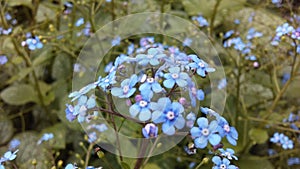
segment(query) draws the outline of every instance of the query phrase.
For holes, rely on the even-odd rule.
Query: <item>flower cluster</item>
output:
[[[8,161],[10,161],[14,160],[17,156],[16,153],[20,150],[17,150],[13,152],[11,151],[7,151],[4,155],[4,156],[0,158],[0,169],[5,169],[5,166],[2,164]]]
[[[272,40],[271,43],[273,46],[278,46],[281,40],[285,38],[283,37],[288,37],[294,40],[300,40],[300,26],[299,28],[295,28],[291,25],[289,23],[285,23],[281,25],[279,25],[276,29],[276,34]],[[293,46],[296,44],[292,43],[290,44]]]
[[[193,16],[192,19],[192,20],[196,22],[198,26],[199,25],[201,27],[209,26],[209,25],[208,21],[202,16],[201,15],[197,16]]]
[[[26,35],[27,39],[20,44],[23,46],[27,46],[29,50],[34,50],[43,48],[43,43],[41,42],[39,37],[37,36],[33,36],[29,33],[27,34]]]
[[[287,136],[282,133],[280,133],[276,132],[276,134],[275,132],[272,138],[270,138],[270,142],[275,143],[282,146],[283,149],[293,149],[294,145],[293,146],[293,141],[288,138],[288,136]]]

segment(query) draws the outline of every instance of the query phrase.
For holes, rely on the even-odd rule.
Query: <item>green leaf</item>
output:
[[[57,57],[56,55],[54,62],[52,66],[52,76],[56,79],[64,79],[70,75],[72,71],[71,64],[69,57],[66,55],[58,55]]]
[[[40,4],[38,8],[36,19],[37,19],[37,22],[41,22],[47,19],[51,20],[55,19],[55,15],[53,14],[56,12],[46,6],[42,4]]]
[[[274,168],[269,160],[261,158],[262,157],[250,156],[251,155],[244,157],[246,158],[239,159],[238,164],[239,168],[246,169],[274,169]]]
[[[37,142],[39,139],[38,135],[34,132],[23,132],[25,133],[21,133],[15,137],[21,141],[21,143],[19,147],[19,151],[17,154],[16,162],[19,168],[26,168],[31,169],[29,168],[47,169],[51,168],[51,158],[52,152],[49,150],[45,148],[47,147],[43,144],[39,144],[38,146]],[[38,162],[37,163],[36,167],[33,167],[32,162],[34,159]]]
[[[13,105],[20,105],[25,104],[29,102],[34,102],[38,100],[36,95],[35,90],[31,85],[24,84],[21,84],[17,85],[11,86],[3,90],[0,95],[3,100],[7,103]]]
[[[58,149],[64,149],[66,145],[66,129],[64,124],[60,123],[59,123],[55,125],[47,128],[43,130],[42,131],[40,136],[45,133],[53,133],[54,137],[54,138],[48,141],[50,146],[53,148]]]
[[[268,139],[269,137],[267,131],[262,129],[256,128],[252,128],[249,132],[249,137],[256,143],[260,144],[265,143]]]
[[[130,167],[127,163],[123,162],[121,162],[122,169],[130,169]]]
[[[14,130],[12,121],[10,120],[5,116],[1,115],[0,118],[0,143],[1,145],[7,142],[12,137]]]
[[[27,68],[22,68],[22,71],[18,72],[19,73],[15,75],[10,78],[10,79],[5,83],[10,84],[16,81],[20,81],[24,78],[30,73],[32,72],[33,68],[31,67]]]
[[[32,8],[32,4],[31,0],[10,0],[6,2],[8,3],[7,4],[10,6],[26,6],[30,8]]]
[[[143,168],[146,169],[160,169],[160,168],[157,164],[151,163],[149,164],[148,164]]]
[[[34,67],[39,66],[52,58],[53,56],[50,52],[49,50],[44,50],[42,53],[33,60],[33,65]]]

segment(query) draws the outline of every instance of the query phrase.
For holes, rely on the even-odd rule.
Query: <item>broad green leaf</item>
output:
[[[22,71],[19,71],[18,74],[15,75],[10,78],[10,79],[5,83],[10,84],[16,81],[20,81],[28,75],[28,74],[32,72],[33,68],[29,67],[30,68],[22,68]]]
[[[239,168],[246,169],[274,169],[274,168],[269,160],[260,157],[252,156],[248,155],[250,156],[245,156],[245,158],[239,159],[237,162],[237,163],[239,167]]]
[[[0,143],[1,145],[7,142],[12,136],[14,132],[13,124],[11,120],[7,119],[7,117],[3,115],[1,115],[0,118]]]
[[[44,63],[51,59],[53,56],[49,51],[50,50],[44,50],[42,53],[33,60],[33,66],[36,67],[34,66],[39,66]]]
[[[55,18],[55,17],[54,13],[56,12],[46,6],[42,4],[40,4],[38,8],[36,19],[37,19],[37,22],[41,22],[47,19],[51,20]]]
[[[71,73],[72,69],[70,60],[68,56],[64,54],[61,54],[56,56],[54,62],[52,66],[52,76],[56,79],[66,79]]]
[[[7,2],[9,6],[22,6],[20,5],[25,6],[26,6],[30,8],[32,8],[32,4],[31,0],[7,0],[9,1],[5,1]]]
[[[46,147],[43,143],[38,145],[37,142],[40,138],[38,137],[37,133],[33,132],[23,132],[16,136],[15,138],[20,139],[21,143],[19,147],[19,151],[17,155],[16,162],[20,169],[21,168],[28,168],[26,169],[34,168],[33,164],[32,166],[32,162],[34,159],[38,162],[35,168],[42,169],[47,169],[51,168],[51,155],[52,155],[49,149],[46,149]]]
[[[50,146],[53,148],[58,149],[64,149],[66,145],[66,128],[64,124],[60,123],[59,123],[55,125],[47,128],[43,130],[42,131],[40,136],[41,136],[45,133],[53,133],[54,137],[53,139],[48,141]]]
[[[268,139],[269,137],[267,131],[262,129],[257,128],[254,128],[250,129],[249,133],[249,137],[256,143],[260,144],[265,143]]]
[[[0,95],[3,100],[7,103],[13,105],[20,105],[25,104],[29,102],[34,102],[38,100],[36,95],[35,90],[31,85],[25,84],[20,84],[18,85],[10,86],[2,91]]]

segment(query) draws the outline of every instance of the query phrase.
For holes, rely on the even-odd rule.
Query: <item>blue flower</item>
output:
[[[5,55],[1,55],[0,58],[0,65],[5,65],[3,64],[7,63],[8,60],[6,56]]]
[[[201,59],[200,59],[195,55],[189,55],[189,57],[195,62],[190,63],[189,66],[190,68],[195,69],[197,70],[197,74],[201,76],[202,77],[206,77],[206,73],[210,72],[214,72],[215,70],[214,68],[210,68],[208,64]]]
[[[14,150],[19,147],[20,143],[21,143],[19,139],[14,139],[10,141],[9,146],[9,150],[12,150],[10,151]]]
[[[96,84],[104,90],[102,91],[107,91],[107,88],[111,85],[116,83],[115,78],[117,77],[115,76],[116,72],[115,69],[114,71],[111,71],[107,76],[103,78],[99,77],[97,82],[95,82],[99,84]]]
[[[97,140],[97,136],[96,132],[92,132],[88,134],[88,142],[91,143],[95,142]]]
[[[4,165],[1,164],[7,161],[11,161],[15,159],[17,155],[15,154],[20,150],[17,150],[13,152],[9,151],[6,152],[3,157],[0,158],[0,169],[5,169]]]
[[[204,96],[205,98],[203,90],[199,89],[196,88],[194,82],[191,82],[189,79],[189,95],[191,100],[191,104],[194,108],[196,105],[196,99],[200,101],[204,100]]]
[[[240,20],[239,19],[235,19],[234,22],[234,23],[238,25],[239,23],[240,25]]]
[[[211,109],[210,109],[206,107],[202,107],[201,106],[200,111],[208,116],[212,116],[216,118],[217,121],[222,117],[217,113]]]
[[[281,0],[272,0],[272,3],[278,5],[283,1]]]
[[[93,83],[92,83],[85,86],[78,91],[75,91],[69,94],[68,97],[73,99],[71,100],[72,102],[76,100],[87,93],[91,90],[96,88],[97,86],[97,82]]]
[[[291,38],[295,39],[296,40],[300,40],[300,27],[297,28],[297,29],[292,32]]]
[[[195,113],[191,112],[188,114],[187,113],[186,120],[186,125],[187,127],[192,128],[194,125],[196,118],[196,117]]]
[[[143,47],[147,46],[147,45],[155,43],[154,42],[154,37],[144,37],[146,38],[141,38],[140,41],[140,46]]]
[[[222,156],[230,160],[234,159],[237,160],[239,159],[234,155],[235,151],[233,149],[229,148],[228,147],[225,151],[222,147],[221,149],[217,149],[220,151],[221,155]]]
[[[295,165],[299,165],[300,163],[300,158],[298,157],[292,157],[288,159],[287,162],[289,166]]]
[[[230,165],[230,161],[228,159],[224,158],[222,159],[218,156],[214,156],[212,159],[212,160],[215,165],[212,169],[237,169],[237,167],[233,165]]]
[[[37,144],[41,144],[42,142],[47,141],[53,139],[54,136],[53,133],[44,133],[42,137],[38,140]]]
[[[43,45],[38,36],[37,36],[30,38],[26,39],[26,41],[22,43],[23,46],[26,45],[28,46],[29,50],[33,50],[40,49],[44,46]]]
[[[71,105],[66,104],[66,110],[65,108],[66,118],[69,120],[67,121],[71,121],[70,122],[75,120],[77,118],[75,117],[77,116],[73,115],[74,109],[75,108]]]
[[[90,96],[90,98],[88,98],[88,97],[84,95],[79,98],[77,103],[74,107],[73,115],[78,117],[78,122],[82,123],[85,119],[87,110],[95,107],[96,106],[96,102],[95,97],[94,95]],[[96,112],[93,113],[96,114]]]
[[[66,169],[78,169],[78,167],[74,165],[69,163],[65,168]]]
[[[249,40],[253,39],[254,38],[261,37],[264,35],[260,32],[258,32],[254,29],[256,28],[250,28],[248,31],[247,37],[245,37]]]
[[[163,89],[159,83],[153,78],[152,77],[148,77],[144,83],[140,85],[139,89],[142,93],[143,90],[145,94],[149,94],[150,95],[154,93],[152,92],[158,93],[162,91],[163,91]]]
[[[158,132],[158,128],[155,124],[151,123],[147,123],[149,124],[146,124],[144,128],[142,128],[142,133],[145,138],[153,138],[157,137]]]
[[[218,125],[217,121],[213,120],[209,124],[207,119],[203,117],[201,117],[197,119],[197,123],[199,127],[193,127],[190,131],[191,135],[194,139],[195,146],[198,148],[204,148],[206,147],[208,142],[214,146],[220,143],[221,139],[221,138],[217,133],[216,135]]]
[[[284,23],[284,24],[277,27],[276,30],[276,36],[279,37],[280,37],[284,35],[292,33],[294,30],[294,28],[287,23]]]
[[[285,135],[281,133],[280,135],[277,131],[276,133],[274,133],[273,137],[270,138],[270,141],[274,143],[279,143],[280,141],[284,136]]]
[[[152,121],[157,124],[158,123],[163,123],[162,126],[162,132],[168,135],[173,135],[175,132],[175,126],[177,129],[181,129],[185,126],[185,121],[182,115],[182,114],[184,110],[183,106],[179,103],[178,102],[174,102],[172,103],[169,98],[165,97],[164,98],[160,98],[157,103],[151,101],[150,108],[155,111],[152,114]]]
[[[131,43],[127,48],[127,54],[129,55],[133,54],[133,53],[135,49],[135,47],[133,43]]]
[[[131,117],[136,117],[139,113],[139,120],[144,121],[146,121],[150,119],[151,118],[150,103],[150,99],[149,95],[143,95],[142,93],[142,98],[134,104],[131,106],[130,106],[129,110]]]
[[[113,66],[113,62],[110,62],[105,66],[104,71],[106,73],[108,73],[112,70]]]
[[[287,149],[293,149],[294,145],[293,147],[293,141],[291,140],[286,136],[285,136],[281,138],[280,142],[282,146],[282,148],[286,150]]]
[[[168,88],[172,88],[175,84],[175,83],[180,87],[185,87],[188,83],[187,81],[189,78],[188,74],[184,72],[180,72],[180,68],[178,67],[172,67],[168,69],[169,71],[169,73],[164,74],[165,81],[164,79],[163,84],[163,85]]]
[[[93,128],[99,131],[99,132],[103,132],[107,130],[108,129],[106,125],[104,124],[92,124],[88,126],[87,127],[88,131],[89,130]]]
[[[234,30],[229,30],[231,31],[227,31],[224,36],[224,39],[226,39],[230,37],[234,34]]]
[[[220,90],[226,87],[227,86],[227,82],[226,78],[221,79],[218,83],[218,87],[216,87]]]
[[[190,46],[192,44],[193,40],[189,38],[185,38],[183,42],[183,46]]]
[[[80,18],[76,21],[75,26],[78,27],[84,24],[84,18]]]
[[[130,79],[126,79],[121,82],[121,87],[113,87],[111,90],[112,95],[115,96],[119,97],[120,98],[128,98],[133,95],[136,90],[136,88],[134,88],[135,84],[138,82],[138,78],[135,74],[131,76]]]
[[[218,125],[219,123],[218,130],[218,131],[221,137],[225,137],[225,135],[227,139],[230,144],[235,145],[237,144],[236,140],[238,139],[238,133],[234,127],[229,126],[229,125],[225,118],[221,117],[218,120]]]
[[[193,15],[192,20],[197,21],[197,22],[200,27],[209,26],[209,24],[206,19],[202,16],[201,15],[199,16],[194,16]]]
[[[158,48],[150,48],[147,52],[147,54],[138,54],[136,57],[138,61],[138,65],[139,64],[143,66],[145,66],[149,63],[151,64],[149,65],[155,66],[159,64],[160,63],[159,60],[160,59],[166,56],[166,55],[161,52]]]
[[[121,39],[121,38],[122,37],[118,36],[116,37],[111,41],[111,45],[114,46],[120,45]]]

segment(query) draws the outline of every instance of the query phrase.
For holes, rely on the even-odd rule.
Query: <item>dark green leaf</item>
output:
[[[11,120],[7,119],[7,117],[2,115],[0,117],[0,143],[1,145],[7,142],[12,136],[14,131],[13,126],[13,124]]]

